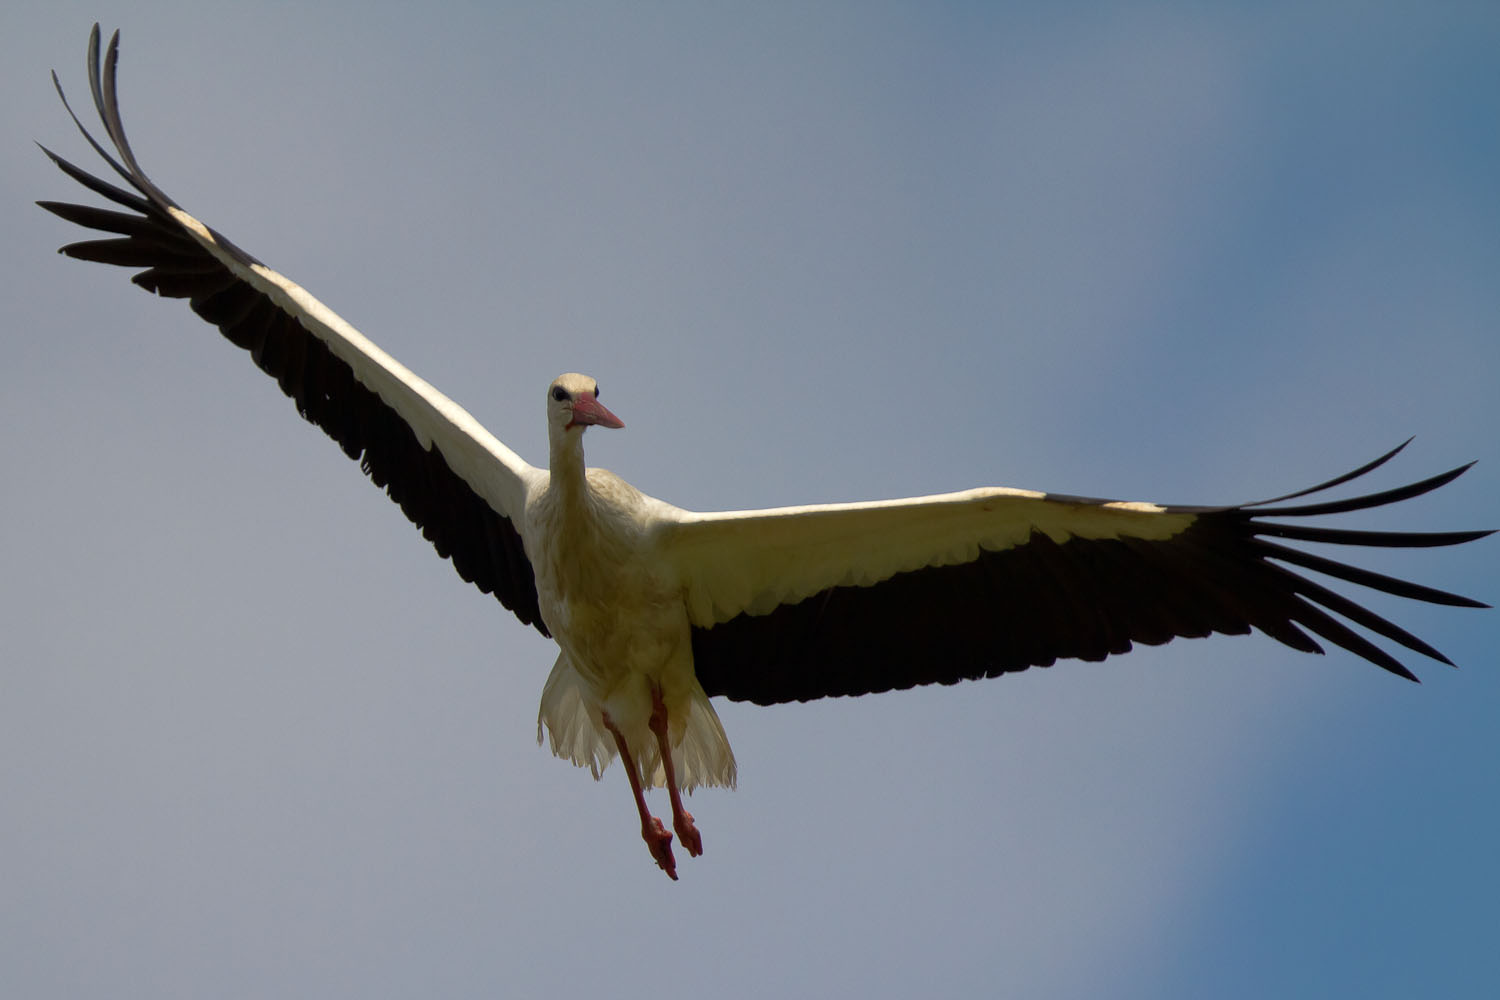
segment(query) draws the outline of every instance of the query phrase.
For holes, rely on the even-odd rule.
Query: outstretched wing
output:
[[[99,25],[90,35],[88,69],[94,105],[118,160],[96,141],[72,111],[53,73],[60,98],[92,147],[133,190],[125,190],[86,172],[43,147],[44,151],[68,176],[127,211],[49,201],[38,204],[61,218],[112,235],[70,244],[60,250],[73,258],[142,269],[133,282],[165,297],[187,298],[194,312],[214,325],[280,385],[304,418],[324,429],[403,510],[463,578],[496,597],[522,620],[547,635],[538,607],[533,573],[517,530],[529,486],[544,474],[523,461],[460,407],[400,364],[298,285],[264,265],[182,210],[145,175],[134,157],[121,122],[115,85],[119,34],[115,32],[101,61]]]
[[[1279,518],[1329,515],[1392,504],[1436,489],[1460,475],[1467,466],[1407,486],[1343,500],[1290,505],[1285,502],[1343,484],[1387,462],[1403,445],[1364,467],[1315,487],[1269,501],[1221,508],[1127,503],[996,488],[904,500],[706,514],[676,511],[660,530],[661,555],[679,573],[687,602],[697,675],[707,693],[768,704],[989,677],[1070,658],[1093,660],[1181,637],[1248,633],[1253,627],[1295,649],[1320,654],[1319,637],[1411,680],[1417,679],[1399,661],[1346,622],[1442,662],[1448,658],[1405,630],[1299,572],[1306,570],[1415,600],[1481,608],[1480,602],[1372,572],[1284,545],[1272,539],[1375,547],[1450,546],[1488,535],[1488,531],[1430,533],[1351,530],[1283,523]]]

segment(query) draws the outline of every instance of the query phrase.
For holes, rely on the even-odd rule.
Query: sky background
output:
[[[1460,671],[1408,657],[1420,687],[1343,654],[1309,658],[1260,637],[1189,642],[982,683],[772,709],[718,704],[740,762],[741,788],[691,798],[708,851],[669,883],[648,859],[619,768],[599,783],[535,746],[535,707],[555,649],[459,577],[276,388],[180,302],[155,301],[114,270],[53,254],[80,232],[32,206],[33,199],[91,200],[31,144],[98,166],[50,90],[54,67],[83,115],[88,25],[121,26],[123,115],[145,170],[186,208],[307,288],[537,463],[545,460],[543,388],[558,371],[594,373],[627,430],[589,435],[590,460],[681,506],[714,509],[911,495],[993,484],[1173,503],[1250,501],[1323,481],[1417,435],[1377,488],[1481,460],[1441,493],[1345,523],[1434,530],[1500,526],[1500,8],[1493,4],[969,4],[276,4],[49,2],[0,10],[0,338],[0,992],[13,997],[976,996],[1172,998],[1487,996],[1500,975],[1500,616],[1368,599],[1451,655]],[[1376,553],[1363,564],[1497,602],[1495,540],[1450,551]]]

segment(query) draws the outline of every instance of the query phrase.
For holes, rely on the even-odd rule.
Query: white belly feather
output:
[[[554,490],[542,490],[528,503],[526,549],[534,569],[541,613],[561,652],[544,687],[538,721],[538,742],[545,726],[553,753],[591,770],[597,779],[617,752],[613,738],[602,725],[603,712],[625,736],[644,782],[659,785],[665,781],[658,747],[648,725],[655,690],[666,706],[677,781],[683,791],[704,785],[735,786],[736,765],[720,721],[694,674],[689,626],[680,584],[661,560],[650,557],[650,541],[638,513],[652,501],[604,469],[588,471],[588,490],[580,504]],[[553,527],[565,520],[565,530]]]

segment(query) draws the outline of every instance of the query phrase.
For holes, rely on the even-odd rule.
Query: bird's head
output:
[[[576,373],[567,373],[557,377],[549,386],[547,397],[549,431],[554,434],[563,434],[576,430],[581,434],[582,430],[591,425],[620,429],[625,424],[598,401],[599,390],[597,381],[592,377]]]

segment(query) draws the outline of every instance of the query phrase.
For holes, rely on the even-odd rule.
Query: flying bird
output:
[[[39,201],[64,220],[107,234],[60,248],[69,257],[140,269],[133,282],[164,297],[181,298],[241,349],[390,496],[457,572],[559,646],[542,692],[537,735],[558,755],[599,775],[617,755],[632,789],[643,838],[659,868],[677,878],[672,833],[647,808],[645,788],[665,787],[677,842],[696,857],[703,841],[681,793],[736,783],[736,761],[710,698],[717,695],[767,705],[996,676],[1069,658],[1093,660],[1181,637],[1261,632],[1299,651],[1322,653],[1321,639],[1404,678],[1416,677],[1366,632],[1441,662],[1452,663],[1429,643],[1306,575],[1306,571],[1412,600],[1484,608],[1478,601],[1359,568],[1285,544],[1293,541],[1376,547],[1432,547],[1469,542],[1490,531],[1415,532],[1341,529],[1285,521],[1382,507],[1435,490],[1464,473],[1465,466],[1403,486],[1341,499],[1310,498],[1363,476],[1390,460],[1405,444],[1343,476],[1272,500],[1229,506],[1179,506],[1103,500],[1000,487],[896,500],[700,513],[648,496],[606,470],[585,467],[582,442],[589,427],[621,428],[592,377],[570,372],[554,379],[543,396],[550,454],[545,469],[528,464],[451,400],[396,361],[303,289],[185,212],[146,176],[127,141],[117,102],[118,31],[103,53],[97,24],[89,40],[88,69],[92,100],[114,154],[92,136],[53,84],[86,140],[128,187],[116,186],[43,149],[64,173],[119,208]]]

